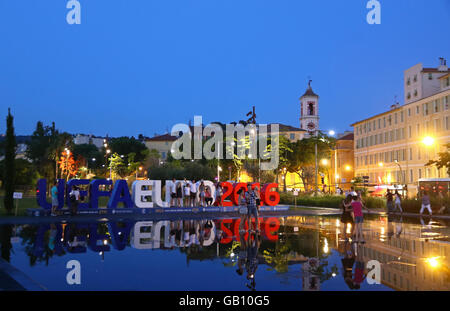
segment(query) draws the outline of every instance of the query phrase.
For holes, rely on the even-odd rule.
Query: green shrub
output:
[[[344,196],[330,195],[321,195],[317,196],[309,195],[302,194],[297,197],[296,204],[302,206],[322,207],[333,208],[339,208]],[[366,203],[367,208],[385,208],[386,204],[385,199],[373,197],[364,197],[364,200]],[[280,193],[280,204],[294,205],[295,201],[294,195],[290,192],[286,193]]]

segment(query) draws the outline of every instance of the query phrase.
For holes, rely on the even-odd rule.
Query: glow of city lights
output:
[[[326,238],[324,240],[323,252],[326,253],[330,252],[329,251],[328,242]]]
[[[438,260],[438,257],[430,257],[432,258],[427,258],[425,261],[433,268],[437,268],[440,264]]]
[[[383,162],[379,162],[378,165],[379,167],[383,167],[384,165],[384,163]]]
[[[337,274],[333,272],[332,275],[332,277],[335,277],[336,275]]]
[[[351,170],[351,166],[350,165],[346,165],[345,168],[346,171],[350,171]]]
[[[351,232],[351,227],[352,227],[350,222],[347,226],[346,234],[350,234]]]
[[[106,152],[108,154],[112,151],[109,149],[107,149]]]
[[[326,159],[322,159],[321,162],[322,165],[328,165],[328,160]]]
[[[434,145],[435,141],[435,139],[434,138],[430,136],[427,136],[423,138],[422,143],[427,146],[431,146]]]
[[[107,240],[104,240],[103,243],[105,245],[107,245]]]

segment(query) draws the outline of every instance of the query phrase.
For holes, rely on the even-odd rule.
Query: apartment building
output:
[[[405,90],[406,96],[404,105],[396,104],[389,110],[352,124],[354,131],[354,154],[355,176],[369,176],[369,183],[376,184],[398,184],[407,185],[411,196],[417,194],[417,183],[420,178],[447,178],[446,168],[438,169],[432,166],[424,166],[429,160],[437,158],[439,152],[446,150],[445,144],[450,142],[450,84],[449,71],[445,59],[441,58],[438,68],[423,68],[421,64],[414,66],[404,72]]]

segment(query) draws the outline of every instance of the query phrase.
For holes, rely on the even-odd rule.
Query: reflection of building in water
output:
[[[450,254],[450,243],[441,241],[428,241],[418,238],[393,236],[382,242],[379,236],[372,232],[372,236],[367,240],[367,244],[363,248],[363,256],[365,261],[373,259],[378,260],[382,265],[381,275],[382,283],[392,288],[399,290],[450,290],[450,283],[448,271],[443,271],[450,266],[450,262],[448,258]]]
[[[399,219],[395,221],[388,221],[387,217],[379,217],[373,220],[364,220],[364,233],[367,243],[362,245],[363,259],[365,263],[373,259],[377,260],[382,264],[381,277],[383,284],[397,290],[450,290],[450,243],[448,239],[450,232],[448,226],[442,226],[433,221],[425,220],[422,225],[418,224],[404,223]],[[334,218],[320,217],[288,217],[284,220],[285,225],[307,229],[319,228],[322,236],[328,238],[329,247],[338,250],[337,245],[341,245],[343,237],[341,232],[342,226],[339,221]],[[321,249],[325,240],[321,239]]]

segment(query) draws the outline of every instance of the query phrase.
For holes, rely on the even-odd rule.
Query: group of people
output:
[[[393,193],[388,189],[385,196],[386,197],[387,207],[388,212],[394,212],[398,209],[402,214],[403,212],[403,210],[401,205],[402,201],[402,197],[398,190],[394,190],[396,191]]]
[[[72,186],[72,188],[70,192],[69,193],[69,207],[71,215],[73,216],[77,214],[78,206],[80,203],[84,202],[85,197],[80,194],[79,186]],[[56,211],[59,205],[58,190],[58,182],[59,181],[55,180],[51,189],[51,199],[52,201],[51,216],[55,216],[57,215]]]
[[[363,220],[363,214],[362,209],[369,211],[366,207],[362,198],[360,192],[350,192],[345,198],[342,202],[341,205],[342,210],[341,221],[344,225],[344,232],[346,241],[350,241],[347,235],[347,228],[349,223],[351,226],[351,236],[352,242],[365,244],[362,228]]]
[[[174,178],[167,188],[167,191],[170,191],[170,206],[175,206],[180,207],[184,206],[189,207],[200,206],[204,207],[213,205],[214,200],[211,188],[205,184],[203,180],[198,181],[194,180],[190,181],[185,179],[177,182],[175,178]],[[215,188],[215,205],[220,206],[221,198],[223,194],[223,190],[220,183],[216,183]]]

